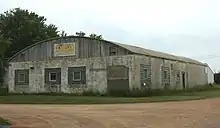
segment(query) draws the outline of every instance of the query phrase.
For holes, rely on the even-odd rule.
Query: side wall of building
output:
[[[7,83],[9,87],[9,91],[12,92],[45,92],[52,91],[48,89],[48,85],[45,82],[45,69],[48,68],[53,68],[55,69],[60,68],[61,70],[61,84],[59,85],[55,85],[57,90],[54,91],[58,92],[62,92],[69,93],[77,91],[79,91],[79,89],[92,89],[97,90],[101,92],[106,91],[107,85],[107,72],[106,70],[107,66],[118,65],[123,65],[129,69],[129,87],[132,88],[135,86],[137,81],[135,76],[136,68],[133,64],[134,60],[133,61],[134,57],[133,55],[129,55],[125,56],[120,56],[108,57],[104,58],[98,57],[86,59],[66,59],[68,58],[56,60],[31,62],[32,61],[26,62],[11,62],[8,71],[8,78]],[[83,66],[87,67],[86,68],[86,83],[84,84],[80,84],[77,86],[72,86],[68,84],[68,68],[71,67],[81,67]],[[15,71],[18,70],[25,70],[23,69],[29,70],[29,78],[28,84],[22,85],[15,85]]]
[[[185,63],[157,58],[150,57],[137,55],[128,55],[124,56],[101,57],[98,57],[86,59],[56,59],[48,61],[26,62],[11,62],[9,67],[7,77],[8,75],[7,83],[9,87],[9,92],[52,92],[50,91],[70,93],[82,90],[83,89],[91,89],[96,90],[100,92],[104,92],[107,90],[108,84],[107,70],[108,66],[116,66],[120,65],[124,66],[128,68],[129,87],[130,89],[137,88],[145,88],[147,87],[153,89],[163,89],[167,88],[172,89],[183,89],[183,75],[185,75],[185,88],[189,88],[198,85],[203,85],[208,83],[207,73],[204,66],[197,65]],[[85,76],[86,80],[85,84],[69,85],[68,78],[69,80],[69,74],[68,68],[72,68],[74,67],[85,67],[86,69]],[[55,90],[51,90],[50,85],[45,83],[45,69],[50,68],[56,69],[60,68],[61,72],[61,80],[60,84],[54,85],[56,86]],[[28,84],[22,85],[15,85],[15,70],[23,70],[25,69],[29,71]],[[116,86],[122,86],[121,84]]]
[[[204,66],[186,63],[181,62],[162,59],[158,58],[142,56],[135,56],[134,61],[136,69],[135,72],[136,72],[136,76],[138,80],[137,83],[137,87],[141,88],[142,87],[146,85],[146,87],[148,87],[152,89],[162,89],[166,88],[173,89],[178,89],[189,88],[198,85],[204,85],[208,83],[207,74],[205,71],[205,67]],[[148,70],[146,79],[144,79],[141,72],[142,68],[140,67],[145,64],[146,70]]]

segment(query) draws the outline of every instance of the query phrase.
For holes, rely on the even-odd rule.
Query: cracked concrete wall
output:
[[[8,70],[8,81],[7,83],[9,88],[9,92],[46,92],[45,85],[44,69],[47,68],[61,68],[61,81],[60,90],[61,92],[70,93],[74,92],[79,90],[72,88],[68,85],[68,67],[73,67],[86,66],[86,84],[87,88],[85,89],[90,89],[97,90],[101,92],[105,92],[107,88],[106,66],[109,65],[124,65],[129,68],[129,87],[131,88],[135,86],[137,81],[134,73],[136,69],[133,64],[134,56],[132,55],[129,55],[125,56],[113,56],[104,58],[100,57],[83,59],[74,59],[68,58],[56,59],[48,61],[26,62],[11,62],[9,67]],[[29,85],[23,85],[15,86],[14,81],[15,73],[14,73],[16,69],[29,69]],[[30,67],[34,67],[31,70]]]
[[[153,89],[163,89],[164,87],[163,83],[162,85],[161,74],[161,66],[169,67],[170,71],[170,89],[182,89],[182,77],[181,72],[186,72],[187,74],[185,78],[186,86],[186,87],[190,87],[188,88],[198,85],[204,85],[208,83],[207,75],[205,72],[205,66],[198,65],[180,62],[151,57],[141,56],[135,56],[134,59],[134,64],[136,76],[136,80],[137,80],[136,84],[137,87],[141,87],[140,78],[140,64],[151,64],[151,72],[152,70],[151,79],[152,84],[151,87]],[[180,74],[180,82],[181,83],[177,84],[177,72],[181,73]],[[171,64],[173,65],[172,70],[171,68]]]
[[[73,67],[86,66],[86,85],[86,89],[91,89],[96,90],[100,92],[105,92],[107,88],[107,75],[106,66],[119,65],[124,65],[129,68],[129,89],[136,88],[141,88],[140,73],[140,64],[146,64],[151,65],[151,89],[163,89],[164,85],[162,84],[161,75],[161,66],[169,67],[170,71],[170,84],[169,89],[183,89],[182,85],[181,74],[180,75],[180,82],[181,83],[177,84],[177,72],[181,73],[183,71],[187,73],[186,78],[186,87],[192,87],[196,85],[203,85],[208,83],[207,75],[205,72],[205,66],[191,64],[174,61],[138,55],[127,55],[123,56],[99,57],[83,59],[77,59],[65,58],[65,57],[48,61],[26,62],[11,62],[7,74],[6,83],[8,86],[10,92],[46,92],[45,84],[44,69],[47,68],[61,68],[61,79],[60,92],[71,93],[80,91],[85,85],[81,85],[81,89],[77,88],[73,88],[68,85],[68,67]],[[16,69],[29,69],[29,85],[24,85],[14,86],[14,79],[15,73],[14,73]],[[171,70],[171,64],[173,64],[173,68]],[[30,69],[30,67],[34,67],[34,69]]]

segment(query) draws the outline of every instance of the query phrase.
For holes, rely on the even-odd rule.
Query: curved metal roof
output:
[[[188,58],[180,56],[176,56],[171,54],[161,52],[152,50],[139,47],[135,46],[128,45],[124,44],[116,43],[115,44],[120,46],[134,53],[144,55],[155,57],[159,57],[160,58],[173,60],[185,62],[190,63],[202,65],[206,65],[205,64],[195,60]]]
[[[195,64],[202,65],[206,66],[206,64],[200,62],[189,58],[178,56],[173,55],[166,53],[164,53],[152,50],[139,47],[130,45],[123,44],[115,42],[107,41],[105,40],[101,40],[104,42],[111,43],[119,46],[128,50],[128,51],[132,51],[130,52],[141,55],[150,56],[159,58],[172,60],[177,61],[185,62]],[[10,61],[18,55],[23,52],[30,48],[42,43],[63,38],[84,38],[91,39],[95,40],[92,38],[86,37],[72,36],[68,36],[66,37],[58,37],[52,38],[38,42],[23,49],[15,54],[11,57],[9,58],[9,62]]]

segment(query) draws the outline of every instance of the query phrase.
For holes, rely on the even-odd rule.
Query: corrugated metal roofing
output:
[[[115,44],[128,50],[134,53],[143,55],[155,57],[167,59],[180,61],[190,63],[202,65],[207,65],[205,64],[200,62],[192,59],[180,56],[176,56],[171,54],[165,53],[160,52],[148,49],[145,49],[140,47],[129,45],[119,43],[113,42]]]
[[[175,56],[167,53],[164,53],[148,49],[141,48],[136,46],[128,45],[114,42],[103,40],[103,42],[111,43],[119,46],[128,50],[129,51],[130,51],[136,54],[149,56],[161,58],[180,61],[190,63],[201,65],[202,65],[206,66],[207,64],[202,63],[198,61],[188,58],[179,56]],[[41,41],[34,44],[23,49],[14,55],[10,58],[9,57],[9,61],[16,57],[17,55],[26,50],[32,47],[37,45],[48,41],[55,40],[62,38],[83,38],[92,39],[88,37],[71,36],[66,36],[68,37],[57,37]]]

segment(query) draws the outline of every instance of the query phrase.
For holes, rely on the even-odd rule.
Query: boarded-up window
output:
[[[150,65],[148,65],[140,64],[140,75],[141,79],[148,79],[146,78],[150,77],[150,72],[151,68],[150,70]]]
[[[15,85],[28,85],[29,83],[29,70],[28,69],[24,69],[22,70],[15,70]]]
[[[164,76],[163,74],[165,80],[166,79],[168,78],[168,73],[167,72],[169,71],[165,70],[163,72]]]
[[[180,75],[180,71],[176,70],[178,71],[174,71],[176,72],[176,85],[180,84],[180,77],[181,79]]]
[[[140,64],[140,82],[142,86],[148,86],[148,88],[150,84],[151,86],[151,65],[149,64]]]
[[[46,68],[45,71],[45,84],[61,84],[61,68]]]
[[[170,84],[170,68],[168,67],[162,66],[161,69],[161,75],[162,85],[164,85],[164,88],[168,88]]]
[[[84,66],[80,66],[82,67],[69,67],[68,70],[68,84],[72,86],[72,87],[82,84],[86,84],[86,67]]]

